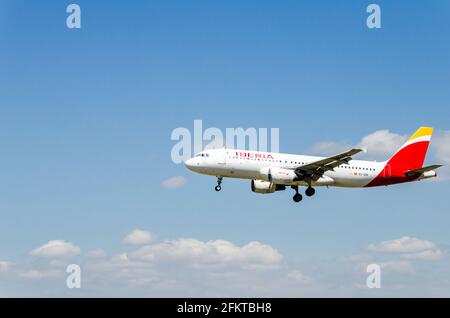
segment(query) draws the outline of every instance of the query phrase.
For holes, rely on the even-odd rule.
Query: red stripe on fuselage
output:
[[[422,141],[420,142],[412,143],[399,151],[389,160],[379,175],[374,178],[366,187],[370,187],[395,184],[407,182],[416,180],[421,175],[407,177],[404,173],[409,170],[417,169],[422,167],[428,147],[430,141]]]

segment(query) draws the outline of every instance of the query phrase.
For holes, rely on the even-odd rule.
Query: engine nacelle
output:
[[[253,192],[258,193],[265,194],[272,193],[276,191],[276,185],[271,182],[266,181],[262,180],[252,180],[251,183],[251,188]]]
[[[437,173],[435,171],[431,170],[429,171],[427,171],[423,173],[422,174],[419,178],[419,180],[426,179],[430,178],[437,177]]]

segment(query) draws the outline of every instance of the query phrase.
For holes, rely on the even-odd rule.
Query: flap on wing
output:
[[[407,176],[411,176],[424,173],[425,172],[436,169],[442,166],[443,165],[432,165],[428,166],[417,169],[405,171],[404,174]]]

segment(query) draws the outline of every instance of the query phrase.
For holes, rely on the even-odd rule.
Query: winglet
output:
[[[352,156],[361,152],[365,152],[367,151],[366,148],[354,148],[349,151],[343,154],[347,154],[347,156]]]

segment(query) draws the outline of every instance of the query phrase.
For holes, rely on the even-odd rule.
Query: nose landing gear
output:
[[[215,191],[219,192],[220,190],[221,192],[221,184],[223,179],[224,178],[220,176],[218,177],[217,178],[217,186],[215,187]]]

